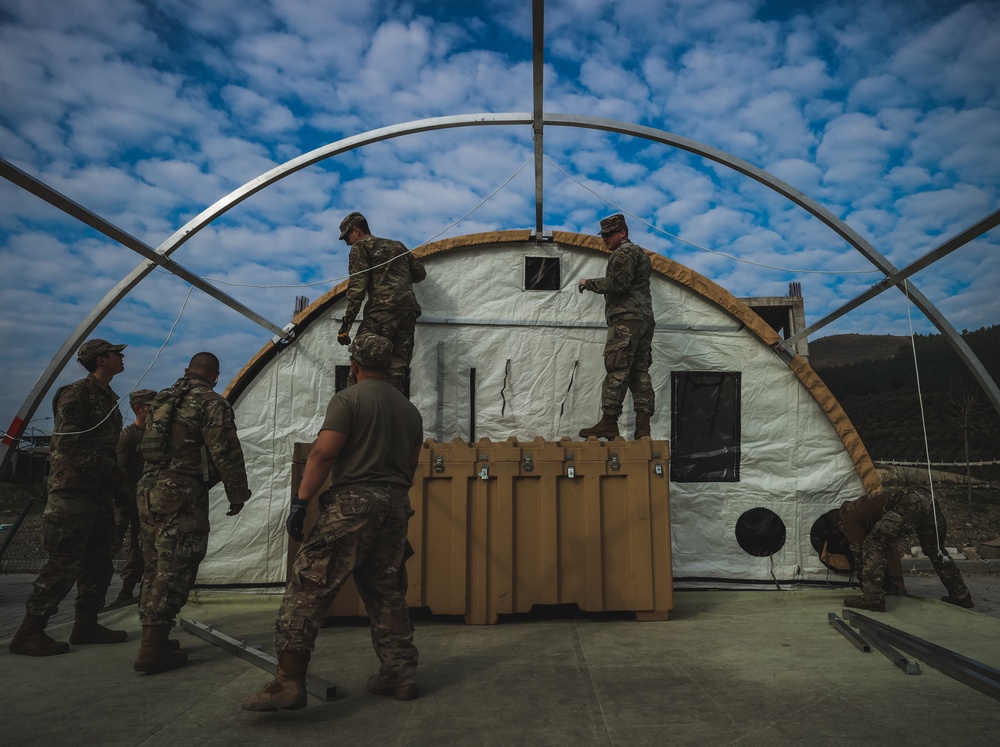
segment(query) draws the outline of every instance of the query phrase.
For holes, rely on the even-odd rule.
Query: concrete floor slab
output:
[[[923,665],[921,675],[906,675],[878,653],[861,654],[827,623],[827,612],[840,613],[844,590],[814,591],[678,591],[671,621],[640,623],[622,615],[567,614],[559,609],[479,628],[448,618],[418,619],[421,699],[404,703],[367,694],[364,682],[377,666],[365,623],[344,620],[322,630],[310,671],[338,685],[338,698],[327,703],[311,697],[306,710],[265,714],[242,712],[241,699],[270,681],[266,672],[178,628],[175,633],[191,656],[189,666],[156,676],[132,672],[140,631],[134,607],[103,614],[103,624],[128,629],[131,640],[114,646],[74,646],[68,655],[36,660],[1,652],[4,744],[197,745],[305,745],[337,743],[355,745],[699,745],[737,742],[742,745],[994,744],[1000,729],[1000,702]],[[1000,620],[924,598],[890,598],[890,611],[878,619],[1000,669]],[[198,591],[182,614],[270,651],[278,596]],[[66,641],[71,623],[52,626],[52,636]]]

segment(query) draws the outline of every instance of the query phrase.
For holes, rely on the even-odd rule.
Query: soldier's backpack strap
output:
[[[160,466],[167,462],[173,449],[172,443],[173,429],[180,403],[191,387],[190,381],[186,377],[176,382],[173,386],[158,393],[151,404],[147,426],[139,446],[139,451],[145,463]]]

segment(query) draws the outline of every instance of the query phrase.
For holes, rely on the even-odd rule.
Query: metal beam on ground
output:
[[[243,641],[238,640],[195,620],[182,618],[179,625],[189,632],[226,651],[272,674],[276,671],[277,659],[247,644]],[[321,678],[311,675],[307,675],[306,682],[306,689],[308,693],[326,701],[335,700],[338,687]]]
[[[1000,670],[919,637],[907,632],[849,610],[844,610],[844,616],[867,637],[871,640],[871,634],[882,637],[898,648],[907,652],[946,675],[1000,701]]]
[[[828,613],[828,622],[831,626],[845,637],[851,644],[864,653],[870,653],[872,647],[843,620],[835,613]]]

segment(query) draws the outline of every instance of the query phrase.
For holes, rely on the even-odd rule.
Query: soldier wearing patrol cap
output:
[[[117,449],[117,461],[127,474],[129,500],[116,508],[116,533],[119,549],[123,544],[126,548],[126,558],[120,573],[122,584],[118,597],[105,608],[110,609],[138,602],[138,596],[133,592],[143,576],[143,558],[139,518],[136,501],[136,486],[143,472],[143,460],[139,452],[139,444],[144,433],[150,405],[158,392],[150,389],[137,389],[129,395],[130,406],[135,416],[135,422],[124,428],[119,439]]]
[[[372,643],[381,664],[379,671],[368,679],[367,691],[405,701],[418,696],[415,674],[418,656],[405,598],[408,589],[404,561],[408,557],[407,526],[412,513],[408,496],[423,439],[422,419],[416,408],[387,382],[387,370],[393,354],[391,342],[375,334],[359,334],[351,347],[351,366],[358,383],[335,394],[328,406],[324,422],[309,455],[298,491],[285,524],[289,536],[303,544],[296,555],[276,622],[275,651],[279,661],[274,680],[262,690],[247,697],[242,708],[253,711],[293,710],[306,706],[305,677],[317,634],[336,594],[352,574],[370,620]],[[307,505],[318,492],[319,512],[314,523],[303,533]],[[319,493],[327,475],[331,475],[331,488]]]
[[[340,344],[349,346],[351,328],[364,301],[364,317],[359,326],[359,333],[374,333],[388,339],[391,345],[391,357],[388,369],[388,383],[403,393],[405,373],[413,354],[415,324],[421,310],[413,290],[413,284],[425,280],[426,272],[421,262],[413,257],[403,244],[395,240],[376,237],[371,234],[366,218],[360,212],[352,212],[340,223],[340,238],[350,246],[349,265],[350,278],[347,293],[347,307],[337,339]],[[349,384],[353,384],[355,379],[349,377]]]
[[[650,287],[651,262],[646,251],[630,241],[624,215],[616,214],[602,220],[600,234],[607,249],[611,251],[604,278],[580,279],[577,286],[581,293],[588,290],[605,296],[605,313],[608,331],[604,352],[605,377],[602,389],[602,419],[592,427],[582,429],[579,435],[583,438],[593,436],[611,439],[619,435],[618,420],[621,414],[626,390],[631,390],[636,415],[634,435],[636,439],[650,435],[650,419],[655,410],[655,396],[649,372],[652,360],[651,345],[655,321],[653,317]]]
[[[124,370],[123,351],[126,346],[95,338],[81,345],[77,360],[89,372],[86,378],[58,389],[53,399],[54,430],[51,442],[50,468],[42,543],[49,556],[26,602],[26,617],[8,646],[12,653],[31,656],[47,656],[68,653],[69,645],[52,640],[44,631],[49,619],[75,584],[77,588],[75,624],[69,638],[72,645],[117,643],[127,640],[127,631],[113,631],[97,623],[113,573],[112,560],[115,550],[114,504],[126,495],[126,476],[116,459],[116,448],[122,425],[117,396],[109,386],[112,379]]]

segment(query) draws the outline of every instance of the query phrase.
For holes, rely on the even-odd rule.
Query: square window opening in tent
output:
[[[335,365],[335,392],[339,392],[347,388],[349,377],[351,370],[350,365]],[[410,367],[404,368],[403,393],[409,400],[410,396]]]
[[[671,373],[672,408],[671,415],[671,480],[675,482],[739,482],[740,474],[741,373],[737,372],[688,371]]]
[[[558,257],[530,257],[526,256],[524,268],[524,290],[555,291],[561,290],[561,274],[560,261]]]

